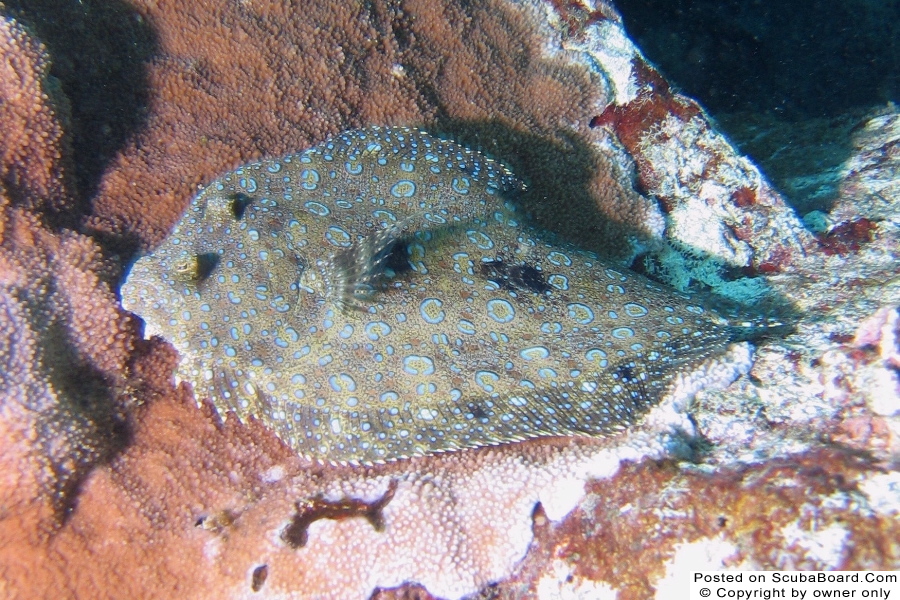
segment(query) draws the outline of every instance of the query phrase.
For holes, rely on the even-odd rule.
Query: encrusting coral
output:
[[[3,437],[5,526],[25,516],[33,508],[41,530],[55,529],[79,481],[100,458],[109,454],[124,413],[115,407],[114,389],[120,386],[136,328],[134,319],[119,308],[107,282],[111,274],[94,241],[70,231],[54,236],[40,219],[53,217],[73,202],[67,169],[71,168],[70,148],[59,117],[60,107],[53,104],[46,90],[49,62],[43,47],[15,20],[3,17],[0,27],[3,57],[0,114],[5,129],[0,144],[0,171],[5,175],[0,189],[0,295],[5,309],[0,314],[0,385]],[[41,508],[39,498],[51,501]]]
[[[121,153],[103,179],[89,223],[98,232],[146,249],[160,242],[179,217],[198,185],[241,164],[265,156],[278,156],[309,147],[341,131],[368,125],[422,124],[433,133],[449,134],[460,143],[503,159],[529,186],[521,201],[545,228],[561,233],[585,247],[614,257],[631,258],[633,240],[647,241],[661,232],[655,204],[634,191],[625,173],[608,157],[590,145],[587,107],[607,104],[591,73],[566,63],[563,56],[546,55],[532,15],[536,8],[491,1],[466,6],[418,0],[401,5],[378,2],[365,5],[312,3],[297,12],[287,2],[188,4],[177,11],[136,3],[136,10],[158,30],[160,55],[147,70],[152,94],[146,127]]]
[[[30,35],[22,25],[13,19],[0,16],[0,54],[5,59],[0,65],[0,120],[3,124],[3,138],[0,147],[0,183],[3,187],[3,194],[17,203],[32,209],[45,209],[60,210],[70,204],[71,154],[64,126],[68,110],[66,100],[58,88],[58,84],[49,74],[49,59],[41,43]],[[4,5],[0,2],[0,15],[4,13]]]
[[[0,126],[26,135],[0,138],[0,446],[0,595],[8,597],[212,597],[389,598],[426,591],[449,599],[492,589],[498,596],[611,589],[649,598],[698,542],[719,548],[717,568],[732,559],[750,567],[895,568],[896,473],[885,466],[898,451],[885,436],[853,437],[853,422],[894,427],[897,417],[888,404],[877,417],[845,379],[775,390],[767,382],[802,382],[838,372],[820,363],[829,334],[841,341],[839,366],[872,360],[878,375],[893,361],[896,313],[877,311],[879,359],[871,359],[864,333],[853,347],[854,315],[875,312],[885,295],[871,286],[856,312],[837,319],[833,330],[804,322],[803,352],[765,344],[752,378],[749,346],[734,345],[724,358],[679,379],[677,389],[640,426],[609,440],[557,438],[406,460],[376,467],[325,466],[299,457],[257,421],[223,420],[170,379],[179,361],[175,348],[158,338],[143,341],[136,319],[118,307],[115,291],[135,248],[149,250],[164,238],[200,185],[248,160],[296,151],[355,126],[408,124],[442,132],[504,160],[530,184],[524,203],[541,226],[622,260],[661,242],[666,209],[630,188],[628,151],[641,172],[641,155],[621,129],[587,126],[609,104],[635,107],[640,59],[609,6],[557,7],[541,2],[432,3],[308,3],[300,10],[287,1],[161,3],[146,0],[122,15],[152,26],[158,48],[146,65],[148,110],[142,127],[103,169],[96,197],[78,199],[67,177],[70,163],[81,161],[66,138],[68,111],[52,80],[52,59],[22,23],[36,16],[26,4],[14,15],[0,5],[4,101]],[[725,190],[716,206],[772,212],[772,227],[793,223],[778,202],[758,203]],[[825,291],[803,305],[820,315],[845,301],[851,287],[837,274]],[[807,491],[802,509],[752,482],[773,473]],[[864,257],[866,247],[889,248],[888,225],[876,224],[858,252],[867,266],[884,259]],[[63,207],[87,206],[93,204],[77,232],[51,218]],[[647,554],[636,554],[629,540],[648,538],[660,526],[669,527]],[[820,449],[822,432],[836,444],[872,453],[873,459]],[[755,239],[754,258],[780,248],[780,237],[768,245]],[[671,106],[671,98],[651,86],[643,99]],[[768,522],[779,529],[759,538],[742,534]],[[702,171],[682,199],[689,201],[704,188]],[[728,400],[709,390],[737,378]],[[687,517],[660,522],[673,503]],[[646,123],[633,131],[638,141],[658,130]],[[674,142],[664,158],[676,160],[685,147]],[[691,139],[690,118],[672,131]],[[796,267],[793,256],[777,266],[787,272]],[[577,557],[599,557],[593,569]],[[702,389],[690,416],[688,400]],[[810,525],[827,523],[825,537]]]

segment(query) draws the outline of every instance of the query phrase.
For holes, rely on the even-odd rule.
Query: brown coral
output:
[[[93,228],[124,243],[134,240],[145,248],[159,242],[183,210],[197,186],[242,163],[261,156],[273,156],[306,148],[341,130],[373,124],[425,126],[507,161],[531,185],[524,204],[550,229],[564,233],[587,246],[618,257],[629,256],[628,236],[647,237],[651,234],[642,223],[654,205],[634,192],[608,159],[590,145],[584,107],[604,102],[586,73],[544,53],[530,13],[500,1],[467,5],[420,0],[403,3],[308,3],[301,12],[283,2],[236,2],[213,6],[198,1],[169,10],[154,3],[138,3],[137,11],[158,30],[160,55],[149,68],[150,110],[146,131],[129,144],[103,180],[90,223]]]
[[[49,74],[50,63],[43,45],[31,36],[18,21],[2,16],[5,7],[0,2],[0,106],[0,121],[3,125],[3,134],[0,143],[0,184],[9,198],[30,208],[60,210],[71,204],[69,179],[70,161],[69,143],[61,122],[66,117],[67,107],[55,81]]]
[[[366,599],[376,587],[391,588],[413,579],[441,597],[462,597],[502,577],[525,553],[531,540],[533,507],[540,501],[557,520],[572,508],[586,474],[607,475],[617,468],[619,456],[642,456],[640,435],[624,450],[604,442],[564,440],[516,445],[516,452],[487,448],[372,468],[322,467],[297,457],[260,424],[240,425],[236,418],[219,423],[211,406],[198,411],[184,387],[139,410],[138,425],[128,450],[104,468],[96,470],[79,497],[78,509],[53,539],[12,546],[19,553],[31,550],[28,570],[6,569],[2,577],[15,590],[28,590],[33,597],[48,597],[61,589],[71,596],[203,597],[244,594],[255,588],[272,595],[295,593],[302,598]],[[90,574],[108,565],[101,588],[96,588]],[[157,364],[166,363],[151,352],[143,360]],[[9,555],[0,564],[14,564]]]

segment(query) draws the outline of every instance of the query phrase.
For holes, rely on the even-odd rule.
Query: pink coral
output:
[[[52,234],[41,220],[73,204],[68,172],[72,165],[69,145],[58,117],[64,112],[47,74],[50,65],[44,49],[17,21],[3,16],[0,20],[0,53],[4,59],[0,68],[0,121],[5,135],[0,140],[0,293],[3,305],[0,321],[4,334],[0,340],[0,423],[4,441],[2,490],[6,515],[4,530],[26,524],[41,532],[54,529],[74,498],[74,489],[93,464],[111,452],[116,428],[121,429],[124,418],[110,389],[124,386],[125,368],[136,331],[133,320],[119,308],[103,276],[111,276],[98,247],[91,239],[71,232]]]
[[[133,320],[119,308],[107,285],[96,275],[103,270],[97,247],[90,239],[72,234],[57,237],[44,230],[31,214],[7,205],[4,216],[6,225],[0,245],[0,288],[5,306],[0,322],[10,335],[3,337],[0,347],[0,370],[4,373],[2,390],[4,427],[8,428],[5,439],[16,452],[4,457],[15,461],[27,459],[37,468],[39,487],[33,496],[53,499],[61,509],[71,500],[72,488],[96,461],[110,452],[116,428],[122,427],[124,417],[112,390],[124,388],[126,365],[136,329]],[[11,484],[3,489],[21,495],[27,489]],[[22,469],[9,468],[10,477]]]

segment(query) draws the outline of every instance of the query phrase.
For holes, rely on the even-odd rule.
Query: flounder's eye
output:
[[[235,220],[241,220],[247,207],[253,202],[253,199],[248,195],[241,193],[235,193],[229,197],[230,212]]]
[[[173,271],[178,279],[185,282],[199,283],[207,279],[215,269],[219,262],[219,254],[212,252],[193,255],[185,255],[177,260],[173,267]]]
[[[224,196],[216,196],[209,198],[206,209],[207,215],[212,219],[218,221],[239,221],[243,219],[246,210],[253,202],[253,198],[246,194],[238,192]]]

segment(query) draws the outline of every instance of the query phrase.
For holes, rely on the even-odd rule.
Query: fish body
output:
[[[609,434],[631,425],[658,403],[677,375],[722,352],[731,340],[728,326],[693,302],[638,275],[608,266],[594,254],[562,244],[523,222],[510,199],[521,186],[510,171],[480,153],[409,128],[372,128],[347,132],[304,152],[245,165],[215,180],[198,194],[162,245],[135,263],[120,291],[124,307],[144,318],[147,334],[167,338],[182,355],[176,377],[191,384],[198,399],[210,398],[220,413],[259,419],[301,454],[329,462],[368,463],[547,436]]]

